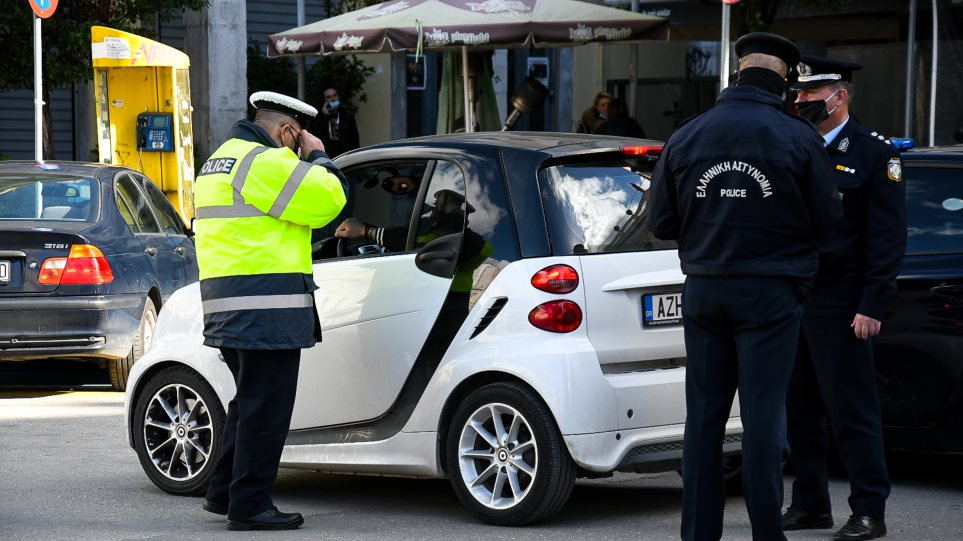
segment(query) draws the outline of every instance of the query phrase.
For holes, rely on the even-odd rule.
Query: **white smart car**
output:
[[[603,476],[615,471],[667,471],[679,469],[685,416],[685,361],[680,304],[682,277],[674,244],[654,239],[644,225],[650,174],[662,144],[652,141],[568,134],[496,132],[428,137],[384,144],[343,155],[336,161],[349,179],[348,204],[342,216],[316,235],[314,274],[323,341],[303,352],[295,409],[280,466],[334,472],[449,478],[459,498],[478,518],[493,524],[518,525],[545,519],[563,508],[578,476]],[[131,370],[126,400],[128,438],[150,480],[172,494],[202,494],[217,458],[226,406],[235,391],[232,376],[216,350],[203,346],[200,291],[196,283],[176,292],[161,312],[152,345]],[[350,216],[379,227],[379,244],[355,245],[329,236],[342,218]],[[741,428],[736,405],[727,428],[726,451],[738,451]]]

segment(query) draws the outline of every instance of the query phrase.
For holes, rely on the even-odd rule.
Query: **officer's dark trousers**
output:
[[[228,505],[228,517],[235,520],[249,517],[274,507],[268,492],[275,482],[282,449],[289,429],[295,398],[301,350],[247,350],[221,348],[221,352],[234,377],[237,389],[236,395],[229,404],[218,460],[206,496],[212,502]]]
[[[849,503],[853,513],[883,520],[890,487],[884,455],[879,400],[873,356],[873,340],[865,341],[856,338],[850,325],[856,313],[862,290],[860,283],[850,281],[814,289],[805,307],[799,351],[787,401],[791,458],[796,477],[792,493],[792,506],[813,513],[832,512],[827,477],[828,436],[826,426],[827,417],[843,465],[849,476],[851,487]]]
[[[739,278],[688,276],[683,289],[684,330],[687,353],[686,396],[687,414],[683,454],[683,486],[682,539],[687,541],[718,540],[722,535],[725,500],[722,449],[725,428],[737,387],[744,432],[742,442],[744,495],[755,541],[785,540],[781,519],[783,495],[782,466],[786,442],[785,401],[798,339],[802,308],[797,286],[786,278]]]

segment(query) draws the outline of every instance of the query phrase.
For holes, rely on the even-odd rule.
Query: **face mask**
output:
[[[300,156],[301,154],[300,142],[300,138],[297,133],[293,128],[289,128],[290,132],[292,133],[292,137],[295,142],[294,148],[291,149],[296,155]]]
[[[336,99],[329,102],[328,103],[328,107],[330,110],[334,110],[338,108],[340,105],[340,101]]]
[[[599,113],[598,116],[600,120],[607,120],[608,118],[607,114]]]
[[[810,121],[812,124],[817,125],[827,119],[839,106],[835,107],[830,111],[827,110],[826,103],[839,91],[837,90],[825,100],[818,100],[796,103],[797,111],[800,116]]]

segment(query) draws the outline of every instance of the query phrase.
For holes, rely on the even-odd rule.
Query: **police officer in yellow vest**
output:
[[[310,240],[312,228],[320,228],[337,216],[346,202],[344,177],[327,156],[320,140],[303,128],[318,112],[313,106],[287,96],[271,92],[255,92],[249,99],[257,111],[253,121],[238,120],[226,141],[201,168],[195,187],[196,222],[195,227],[206,345],[219,349],[235,380],[237,391],[229,405],[217,462],[203,506],[206,511],[227,516],[229,530],[273,530],[298,528],[303,522],[302,514],[280,512],[267,494],[274,483],[294,404],[301,349],[313,346],[320,338],[320,326],[314,303]]]

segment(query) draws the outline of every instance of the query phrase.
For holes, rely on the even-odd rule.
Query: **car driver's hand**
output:
[[[356,218],[352,217],[343,221],[337,228],[334,235],[339,238],[360,239],[364,236],[366,227],[365,224]]]
[[[305,129],[300,131],[301,138],[300,142],[301,146],[301,156],[306,159],[315,150],[326,151],[323,142]]]
[[[873,318],[857,313],[851,325],[852,329],[853,328],[855,336],[862,340],[867,340],[871,337],[875,336],[880,332],[881,326],[881,322]]]

